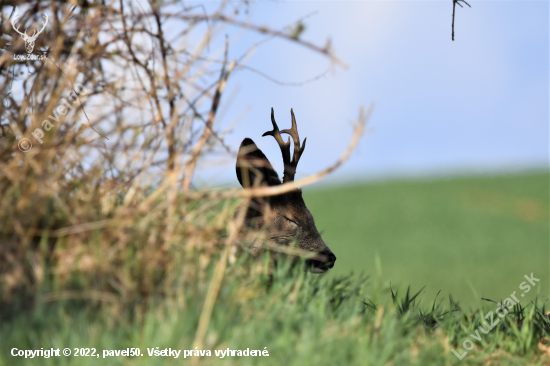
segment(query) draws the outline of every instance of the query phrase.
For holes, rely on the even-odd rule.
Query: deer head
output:
[[[269,240],[275,244],[286,245],[296,242],[300,249],[319,253],[319,259],[307,259],[306,264],[308,269],[315,273],[323,273],[334,266],[336,257],[323,240],[315,225],[314,218],[306,206],[302,196],[302,191],[298,189],[284,194],[263,198],[254,198],[246,209],[246,221],[248,226],[258,229],[267,226],[269,230]],[[241,144],[236,164],[236,171],[239,182],[245,189],[254,186],[273,186],[282,184],[276,172],[267,158],[251,139],[245,138]],[[305,148],[306,138],[301,146],[294,114],[291,108],[292,129],[279,131],[272,108],[271,119],[274,130],[266,132],[262,136],[273,136],[279,145],[283,157],[284,169],[283,183],[293,181],[299,160]],[[290,137],[286,143],[281,136],[281,133],[290,135],[294,143],[294,152],[291,157],[290,144]],[[252,253],[256,254],[260,251],[262,242],[252,244]]]
[[[11,23],[13,28],[17,33],[21,35],[22,39],[25,41],[25,45],[27,53],[32,53],[34,46],[36,40],[38,36],[45,28],[47,24],[49,19],[47,15],[43,15],[45,21],[41,30],[35,30],[31,36],[27,35],[25,30],[23,33],[19,31],[19,27],[16,27],[16,21],[18,17],[17,12],[17,10],[14,15]]]

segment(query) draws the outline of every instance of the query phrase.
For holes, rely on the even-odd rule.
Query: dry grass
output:
[[[232,72],[250,69],[242,62],[248,52],[233,61],[228,59],[229,39],[223,37],[221,30],[229,25],[266,35],[264,40],[249,47],[256,48],[274,38],[282,38],[311,49],[333,62],[340,63],[330,48],[321,48],[292,34],[299,21],[280,31],[257,25],[245,14],[252,10],[247,2],[197,6],[157,2],[146,4],[122,1],[78,5],[57,1],[37,1],[18,8],[20,29],[29,27],[44,14],[49,14],[49,25],[36,41],[33,53],[47,57],[44,61],[15,61],[11,55],[25,53],[25,43],[11,28],[14,12],[12,6],[2,5],[2,46],[5,52],[0,61],[4,104],[1,108],[0,167],[0,298],[2,308],[7,309],[19,298],[31,307],[39,295],[45,302],[66,299],[87,299],[118,308],[147,303],[148,298],[177,298],[190,287],[209,289],[197,338],[200,343],[227,264],[236,265],[235,251],[230,249],[248,240],[238,235],[244,219],[233,215],[238,204],[255,196],[276,194],[296,188],[294,183],[268,189],[217,191],[192,189],[192,179],[197,162],[217,152],[235,156],[233,149],[225,144],[216,115]],[[295,183],[308,184],[331,172],[347,158],[362,133],[368,114],[361,113],[352,144],[340,161],[317,175]],[[211,280],[206,270],[215,264],[215,275]],[[26,138],[34,145],[23,153],[20,148],[28,146]]]

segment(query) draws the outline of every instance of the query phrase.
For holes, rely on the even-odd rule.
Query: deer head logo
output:
[[[16,11],[13,18],[11,23],[14,30],[21,35],[22,39],[25,41],[25,45],[27,53],[32,53],[34,46],[36,40],[38,36],[45,28],[47,24],[49,19],[47,15],[43,15],[45,21],[41,30],[35,30],[31,36],[27,35],[25,30],[23,33],[19,31],[19,27],[17,26],[16,28],[16,23],[18,16],[17,11]]]

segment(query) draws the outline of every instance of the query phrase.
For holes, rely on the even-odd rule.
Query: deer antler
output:
[[[271,110],[271,118],[274,130],[265,132],[262,136],[266,136],[268,135],[273,136],[279,145],[282,154],[284,165],[284,170],[283,183],[295,180],[294,178],[299,160],[305,148],[307,137],[304,141],[302,146],[300,146],[300,141],[297,129],[297,126],[294,114],[291,108],[292,128],[280,131],[275,120],[273,107]],[[291,136],[294,143],[294,153],[291,160],[290,149],[290,137],[286,143],[281,137],[281,133],[285,133]]]
[[[15,24],[17,20],[18,16],[18,11],[16,10],[11,22],[13,28],[16,32],[22,36],[25,41],[28,39],[33,41],[37,38],[40,33],[42,33],[45,28],[47,24],[49,19],[47,15],[44,14],[43,16],[45,20],[42,29],[39,30],[35,30],[31,36],[26,35],[26,29],[23,33],[19,31],[19,27]]]
[[[40,31],[35,30],[30,38],[32,38],[34,41],[38,36],[45,28],[47,24],[49,19],[47,15],[45,14],[42,16],[45,18],[45,22],[43,24],[42,30],[41,28]]]
[[[20,32],[18,28],[15,24],[18,17],[18,12],[17,9],[12,19],[11,23],[14,30],[19,34],[24,37],[28,37],[25,29],[25,33]]]

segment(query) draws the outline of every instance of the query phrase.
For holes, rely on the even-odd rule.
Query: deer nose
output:
[[[337,258],[336,257],[332,252],[323,252],[319,254],[321,254],[326,256],[327,258],[326,262],[323,265],[329,268],[333,268],[335,262]]]
[[[330,269],[334,267],[334,264],[336,260],[336,256],[330,251],[325,251],[317,253],[325,257],[321,262],[321,260],[311,259],[306,260],[306,265],[309,270],[315,273],[323,273]]]

